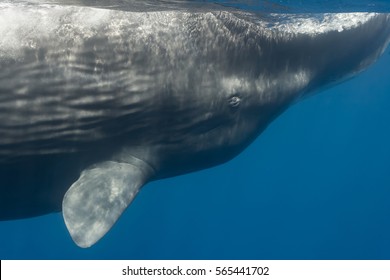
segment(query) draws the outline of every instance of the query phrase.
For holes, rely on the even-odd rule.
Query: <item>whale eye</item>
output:
[[[229,101],[229,106],[233,108],[235,108],[239,106],[241,101],[241,99],[237,96],[233,96],[229,98],[228,103]]]

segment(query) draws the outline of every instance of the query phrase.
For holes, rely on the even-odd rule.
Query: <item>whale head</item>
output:
[[[175,166],[173,171],[162,169],[169,174],[182,173],[215,165],[229,160],[238,154],[249,144],[279,115],[291,105],[325,88],[341,82],[354,76],[375,62],[384,51],[389,43],[390,37],[390,18],[389,14],[357,13],[294,15],[285,15],[275,14],[254,18],[245,14],[221,13],[202,16],[208,19],[199,24],[198,32],[203,32],[203,36],[209,36],[198,42],[198,48],[209,50],[203,62],[197,66],[197,71],[192,73],[193,86],[181,89],[193,94],[197,98],[191,99],[184,111],[188,114],[187,121],[189,137],[182,141],[183,147],[166,166]],[[179,81],[188,81],[187,72],[177,74]],[[217,44],[214,38],[218,38]]]

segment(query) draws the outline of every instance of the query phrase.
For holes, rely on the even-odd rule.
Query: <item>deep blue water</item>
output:
[[[146,186],[114,227],[103,239],[90,249],[80,249],[73,242],[67,232],[60,213],[24,220],[0,222],[0,259],[390,259],[390,50],[388,49],[380,60],[366,71],[355,78],[296,104],[283,114],[247,149],[239,156],[226,164],[204,171],[151,183]],[[370,1],[379,4],[385,1]],[[288,3],[292,1],[274,1]]]

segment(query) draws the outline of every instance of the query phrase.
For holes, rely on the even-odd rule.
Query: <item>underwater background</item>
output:
[[[0,222],[0,259],[390,259],[390,49],[387,49],[378,62],[356,77],[294,105],[273,122],[260,137],[239,156],[226,164],[199,172],[150,183],[144,187],[133,203],[107,235],[90,249],[79,249],[70,238],[60,213],[28,219]],[[209,2],[262,12],[338,12],[367,11],[390,12],[390,1],[225,1],[209,1]]]

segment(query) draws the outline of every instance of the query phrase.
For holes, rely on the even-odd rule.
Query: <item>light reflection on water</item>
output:
[[[244,10],[260,12],[289,13],[303,13],[338,12],[361,12],[365,11],[376,12],[390,12],[390,1],[386,0],[369,1],[369,0],[302,0],[71,0],[67,1],[61,0],[25,0],[24,2],[73,5],[90,6],[115,9],[123,10],[142,11],[164,10],[187,9],[209,9],[234,8]]]

